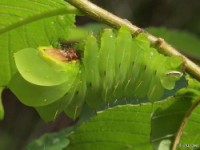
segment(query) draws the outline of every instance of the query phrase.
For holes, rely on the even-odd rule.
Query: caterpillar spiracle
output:
[[[92,107],[98,107],[101,102],[108,102],[125,97],[130,97],[141,98],[146,97],[151,101],[159,100],[165,89],[169,90],[173,89],[176,81],[181,77],[182,73],[180,72],[182,64],[181,58],[177,57],[168,57],[158,53],[156,49],[152,48],[149,43],[145,34],[142,33],[133,38],[130,32],[123,26],[119,31],[114,31],[111,29],[105,29],[102,33],[100,38],[96,38],[94,35],[90,34],[85,39],[74,46],[75,51],[71,49],[67,51],[63,51],[47,47],[43,47],[39,50],[27,49],[19,51],[15,55],[15,60],[17,68],[19,72],[17,79],[13,79],[10,84],[10,88],[19,98],[25,104],[36,107],[36,108],[40,114],[47,110],[52,111],[52,116],[57,111],[65,111],[66,114],[70,116],[78,115],[85,100],[87,104]],[[27,74],[27,70],[31,70],[30,66],[27,62],[35,63],[32,61],[37,61],[45,68],[36,67],[32,69],[31,74]],[[16,89],[16,84],[22,84],[21,90]],[[40,94],[35,92],[43,92],[43,96],[35,96],[36,95]],[[44,78],[49,71],[49,80]],[[30,56],[25,61],[25,53]],[[23,96],[23,88],[28,92]],[[56,57],[57,53],[62,54],[62,57]],[[30,100],[34,94],[34,99],[35,100]],[[59,90],[58,94],[54,92]],[[50,96],[53,94],[54,99]],[[36,56],[37,60],[33,60]],[[41,87],[41,91],[37,89]],[[28,98],[30,102],[26,102]],[[47,97],[44,93],[47,93]]]

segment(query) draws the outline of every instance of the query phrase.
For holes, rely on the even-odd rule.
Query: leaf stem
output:
[[[112,26],[113,27],[118,29],[119,28],[122,26],[126,26],[133,34],[134,35],[136,35],[143,31],[142,29],[130,23],[128,20],[120,18],[109,12],[101,8],[87,0],[67,0],[67,2],[68,2],[77,8],[85,14],[94,19],[95,20],[105,23]],[[185,70],[195,78],[200,81],[200,69],[197,65],[182,54],[179,52],[164,40],[165,39],[158,38],[146,32],[145,32],[148,37],[149,41],[151,42],[152,46],[158,49],[160,53],[162,53],[169,56],[179,56],[183,58]]]

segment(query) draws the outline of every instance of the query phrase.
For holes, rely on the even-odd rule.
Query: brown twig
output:
[[[112,26],[113,27],[118,29],[119,28],[122,26],[126,26],[132,33],[136,35],[142,31],[144,31],[142,29],[132,24],[128,21],[125,19],[120,18],[109,12],[101,8],[87,0],[67,0],[69,3],[79,9],[83,13],[87,15],[95,20],[105,23]],[[146,32],[145,33],[147,34],[148,38],[152,45],[153,46],[159,50],[159,52],[169,56],[179,56],[183,58],[186,71],[190,74],[195,78],[200,81],[200,67],[186,57],[162,39],[160,38],[158,38]]]

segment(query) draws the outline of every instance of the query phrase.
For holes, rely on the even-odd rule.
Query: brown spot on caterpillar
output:
[[[69,62],[79,60],[79,55],[77,51],[71,48],[69,48],[65,50],[58,49],[52,48],[50,49],[46,49],[45,52],[50,56],[54,58],[63,62]]]

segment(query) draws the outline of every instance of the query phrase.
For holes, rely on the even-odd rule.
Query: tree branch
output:
[[[133,34],[134,35],[136,35],[143,31],[142,29],[130,23],[128,20],[120,18],[105,10],[88,1],[89,0],[67,0],[68,2],[77,8],[85,14],[94,19],[95,20],[105,23],[112,26],[113,27],[118,29],[119,28],[122,26],[126,26]],[[147,34],[148,38],[152,45],[152,46],[156,48],[162,53],[169,56],[179,56],[183,58],[186,71],[190,74],[195,78],[200,81],[200,68],[193,62],[183,55],[170,45],[162,39],[160,38],[158,38],[146,32],[145,33]]]

